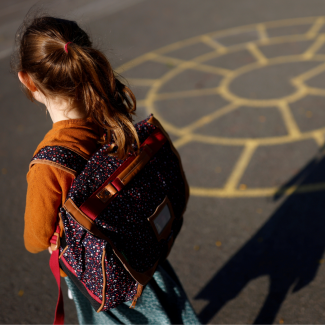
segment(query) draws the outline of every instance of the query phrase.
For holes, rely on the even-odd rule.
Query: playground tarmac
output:
[[[91,34],[95,45],[105,52],[118,73],[127,79],[137,98],[137,122],[153,112],[169,133],[182,158],[191,193],[182,231],[169,258],[179,277],[202,323],[219,324],[293,324],[325,323],[325,257],[325,158],[325,3],[320,0],[203,0],[105,0],[55,0],[46,5],[50,13],[77,20]],[[15,32],[27,11],[36,1],[3,0],[0,15],[0,102],[1,108],[0,131],[0,216],[1,220],[0,241],[2,252],[0,256],[0,323],[52,323],[57,295],[56,284],[48,266],[49,255],[46,251],[36,255],[28,253],[23,245],[23,222],[28,164],[37,145],[51,127],[51,121],[44,108],[29,102],[19,88],[18,81],[10,72],[9,64]],[[66,323],[78,323],[73,301],[68,299],[64,283]]]

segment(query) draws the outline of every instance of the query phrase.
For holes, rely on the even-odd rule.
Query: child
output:
[[[103,144],[113,139],[115,145],[108,154],[124,159],[135,150],[134,143],[139,143],[138,135],[132,123],[132,117],[135,113],[136,101],[132,91],[117,79],[106,57],[99,51],[93,48],[88,35],[73,21],[44,16],[33,19],[19,34],[20,39],[17,64],[13,67],[18,71],[18,77],[31,100],[37,100],[45,105],[54,124],[34,153],[47,146],[59,146],[67,148],[87,159]],[[157,269],[152,279],[146,287],[135,309],[129,309],[129,303],[123,303],[116,307],[105,312],[96,313],[88,301],[61,269],[76,305],[79,322],[83,324],[97,324],[101,323],[116,324],[126,323],[139,324],[170,324],[174,323],[197,324],[198,320],[175,273],[166,260]],[[31,167],[27,175],[28,187],[26,204],[24,237],[26,249],[34,254],[49,248],[51,238],[56,228],[58,217],[58,210],[64,203],[75,175],[54,165],[37,164]]]

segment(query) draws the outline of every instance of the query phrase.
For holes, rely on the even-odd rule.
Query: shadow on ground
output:
[[[209,301],[208,305],[203,309],[199,316],[203,324],[208,323],[221,309],[228,301],[235,298],[245,287],[250,281],[261,276],[269,276],[269,291],[265,301],[254,322],[256,324],[269,324],[273,322],[289,290],[293,285],[293,293],[309,284],[314,278],[320,265],[325,247],[325,216],[324,191],[301,193],[301,186],[313,183],[325,182],[325,148],[323,147],[315,158],[302,170],[276,193],[274,200],[279,199],[283,194],[285,187],[297,185],[296,191],[290,195],[271,217],[241,249],[220,269],[199,293],[195,298]]]

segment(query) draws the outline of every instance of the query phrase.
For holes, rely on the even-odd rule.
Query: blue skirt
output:
[[[199,324],[199,321],[176,274],[168,261],[166,261],[158,267],[153,277],[145,288],[134,309],[130,309],[131,301],[123,303],[117,307],[108,311],[97,313],[88,300],[73,283],[67,276],[65,279],[76,306],[78,318],[80,324],[158,324]]]

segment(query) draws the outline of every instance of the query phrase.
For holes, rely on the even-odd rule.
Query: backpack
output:
[[[139,155],[130,155],[125,161],[106,154],[108,145],[104,145],[87,160],[69,148],[57,146],[43,147],[32,159],[31,166],[37,163],[49,164],[76,174],[64,205],[59,211],[58,225],[51,241],[52,252],[50,265],[59,287],[59,298],[56,310],[55,325],[64,323],[63,304],[59,272],[61,268],[88,299],[97,312],[109,310],[126,301],[132,301],[130,308],[134,308],[137,300],[141,295],[144,287],[151,279],[159,263],[166,259],[181,228],[189,193],[188,185],[182,167],[181,160],[168,135],[153,115],[135,125],[141,145]]]

